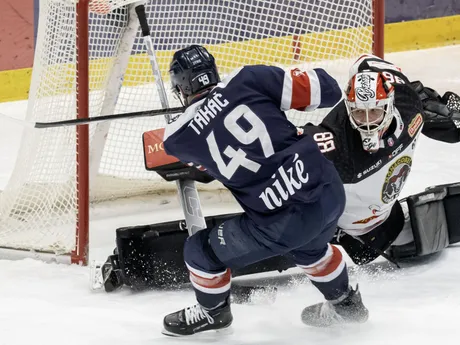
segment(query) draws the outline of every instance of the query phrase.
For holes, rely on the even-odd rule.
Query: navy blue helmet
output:
[[[172,88],[175,93],[184,97],[185,99],[189,96],[195,95],[208,88],[220,82],[220,79],[214,58],[203,46],[195,45],[188,46],[189,47],[176,51],[171,62],[169,71],[171,79]]]

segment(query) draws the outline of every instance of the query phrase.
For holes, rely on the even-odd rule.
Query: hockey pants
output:
[[[214,228],[200,231],[187,239],[184,248],[184,258],[190,273],[190,280],[195,290],[198,302],[205,307],[211,308],[222,302],[230,295],[231,268],[240,268],[273,256],[283,255],[293,260],[297,266],[303,269],[311,281],[323,294],[327,300],[333,300],[343,295],[348,288],[348,277],[345,263],[339,250],[329,244],[336,230],[337,222],[344,209],[345,197],[342,182],[337,179],[334,183],[325,186],[318,202],[307,204],[295,204],[267,217],[271,218],[268,226],[258,226],[244,213],[229,220]]]

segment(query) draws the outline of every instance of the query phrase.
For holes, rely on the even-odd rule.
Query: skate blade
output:
[[[365,318],[357,320],[351,320],[337,319],[331,320],[328,322],[311,322],[311,319],[303,318],[301,319],[303,323],[307,326],[318,328],[334,328],[339,327],[341,328],[350,326],[357,325],[367,322],[368,318],[368,317]]]
[[[170,332],[163,328],[161,332],[164,335],[172,337],[181,338],[187,338],[192,337],[190,338],[210,339],[214,338],[217,336],[223,336],[233,334],[233,329],[231,325],[229,326],[221,329],[209,330],[197,333],[190,335],[183,335]]]
[[[95,291],[103,289],[104,283],[102,273],[102,267],[104,263],[100,261],[98,261],[94,260],[90,262],[90,282],[89,282],[91,290]]]

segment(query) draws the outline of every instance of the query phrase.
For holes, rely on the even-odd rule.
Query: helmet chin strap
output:
[[[373,153],[377,152],[379,150],[380,146],[380,139],[379,134],[380,133],[376,132],[370,134],[366,134],[366,133],[359,131],[362,141],[363,149],[368,152]]]
[[[383,128],[379,130],[369,133],[367,133],[358,129],[359,132],[361,137],[363,148],[366,151],[370,153],[374,153],[378,151],[380,148],[380,140],[383,136],[390,126],[392,122],[394,117],[392,116],[391,116]]]
[[[185,102],[186,104],[183,106],[188,106],[190,105],[197,100],[201,99],[209,94],[211,91],[215,86],[216,85],[211,85],[210,87],[203,90],[198,93],[191,95],[186,97]]]

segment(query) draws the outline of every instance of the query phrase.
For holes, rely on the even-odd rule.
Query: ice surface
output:
[[[328,329],[315,329],[304,326],[299,319],[303,306],[321,301],[321,296],[296,268],[281,275],[277,273],[258,275],[243,279],[265,279],[279,287],[278,300],[272,305],[234,305],[233,334],[221,338],[213,333],[186,339],[169,338],[160,334],[164,314],[194,303],[193,294],[189,291],[154,291],[135,294],[127,290],[110,294],[89,291],[89,268],[45,263],[30,259],[14,261],[0,260],[0,345],[83,345],[134,344],[138,345],[177,344],[305,344],[338,345],[455,344],[459,344],[460,278],[460,246],[454,246],[415,265],[406,263],[401,271],[382,261],[358,268],[350,264],[352,282],[359,282],[364,301],[370,311],[370,319],[366,324]],[[91,257],[102,260],[110,253],[114,243],[114,230],[118,227],[173,219],[181,217],[177,203],[173,201],[140,199],[137,204],[119,202],[113,205],[102,205],[92,210]],[[448,90],[460,93],[460,45],[442,48],[401,53],[387,54],[386,58],[402,67],[411,79],[418,79],[442,93]],[[430,185],[460,181],[460,145],[445,144],[421,137],[411,176],[403,191],[403,196],[418,192]],[[13,168],[22,130],[20,126],[2,119],[0,123],[0,190],[5,186]],[[219,203],[214,199],[205,197],[203,202],[206,215],[238,211],[235,204]],[[0,112],[20,118],[24,118],[26,102],[0,103]]]

